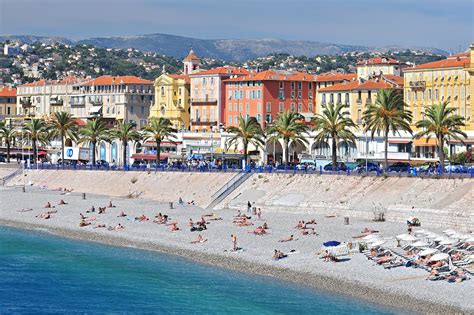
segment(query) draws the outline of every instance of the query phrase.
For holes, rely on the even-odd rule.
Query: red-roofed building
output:
[[[257,73],[251,73],[247,75],[230,79],[225,81],[226,89],[225,107],[226,113],[225,126],[237,126],[239,115],[255,117],[260,123],[262,127],[276,119],[279,113],[286,111],[298,112],[309,119],[314,115],[314,101],[316,93],[316,77],[306,73],[269,70]]]
[[[410,67],[408,64],[400,62],[392,58],[386,57],[376,57],[365,60],[359,61],[357,64],[357,78],[368,79],[372,76],[379,75],[388,75],[403,76],[403,69]]]
[[[13,116],[16,114],[16,101],[17,93],[15,88],[4,86],[0,86],[0,121]]]
[[[225,126],[225,107],[226,95],[224,87],[224,80],[247,75],[251,73],[245,69],[241,68],[225,66],[201,71],[190,75],[191,81],[191,130],[210,131]]]

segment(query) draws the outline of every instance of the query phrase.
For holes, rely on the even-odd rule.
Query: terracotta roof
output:
[[[469,55],[463,54],[458,54],[449,57],[446,59],[441,60],[428,63],[422,64],[410,69],[405,69],[405,71],[417,70],[422,69],[432,69],[445,68],[464,67],[464,65],[466,65],[470,64],[470,60]]]
[[[195,53],[192,49],[191,49],[187,56],[183,59],[183,61],[187,61],[200,60],[200,59]]]
[[[55,85],[61,85],[78,83],[79,82],[87,80],[83,78],[78,78],[74,76],[68,76],[59,80],[41,80],[29,83],[24,84],[18,86],[25,87],[34,86]]]
[[[345,91],[368,90],[373,90],[393,88],[401,88],[403,85],[403,78],[397,76],[391,75],[387,75],[382,77],[379,79],[375,79],[367,80],[361,83],[360,84],[358,80],[336,84],[332,86],[320,89],[319,92],[338,91]]]
[[[252,81],[256,80],[261,81],[271,81],[269,80],[278,81],[315,81],[315,76],[310,74],[298,72],[292,72],[280,71],[269,70],[255,73],[251,73],[247,76],[234,78],[226,80],[231,82],[236,81]]]
[[[191,76],[206,75],[226,75],[224,74],[233,75],[246,75],[251,73],[247,70],[243,68],[232,67],[228,67],[224,66],[226,67],[218,67],[207,70],[206,70],[191,74]]]
[[[96,85],[96,86],[101,85],[126,84],[124,85],[135,84],[140,84],[149,85],[153,84],[153,82],[149,80],[142,79],[138,77],[134,76],[102,76],[88,82],[83,85],[87,86]]]
[[[399,61],[396,60],[392,58],[378,57],[374,58],[372,58],[365,60],[364,60],[357,62],[357,65],[370,65],[389,64],[399,64]]]
[[[22,84],[24,85],[18,85],[22,87],[37,86],[44,86],[46,84],[46,80],[42,79],[44,80],[35,81],[30,83]]]
[[[6,86],[4,87],[0,87],[0,97],[16,97],[17,93],[16,94],[16,89],[11,87],[6,87]]]
[[[356,79],[357,75],[356,73],[346,73],[348,74],[343,73],[331,72],[325,72],[327,73],[322,73],[316,76],[316,82],[340,81],[350,81]]]
[[[168,74],[168,76],[174,79],[184,80],[186,84],[187,83],[190,84],[190,79],[189,75],[177,74]]]

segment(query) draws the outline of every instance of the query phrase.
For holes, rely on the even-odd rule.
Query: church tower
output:
[[[183,59],[183,74],[188,75],[199,71],[200,69],[200,61],[199,57],[195,54],[193,50],[191,49],[187,56]]]

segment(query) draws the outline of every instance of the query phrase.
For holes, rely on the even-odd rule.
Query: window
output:
[[[179,88],[178,93],[179,96],[183,95],[182,94],[182,88]]]
[[[431,89],[428,89],[427,93],[427,97],[430,102],[432,97]]]
[[[234,103],[234,110],[236,113],[238,109],[237,105],[238,107],[237,103]]]
[[[230,114],[228,117],[228,125],[231,125],[232,123],[232,117]]]
[[[246,113],[250,113],[250,107],[249,103],[246,103]]]
[[[261,105],[261,104],[259,101],[257,104],[257,111],[258,113],[262,112]]]
[[[439,93],[438,89],[435,89],[435,94],[434,98],[435,96],[435,100],[436,102],[439,98]]]
[[[349,105],[349,93],[345,93],[345,105]]]
[[[238,124],[238,116],[234,116],[234,124]]]
[[[326,103],[326,94],[324,94],[326,93],[322,94],[322,105],[325,105]]]
[[[333,104],[334,102],[334,95],[332,92],[330,95],[330,99],[329,103]]]
[[[291,89],[294,90],[295,88],[295,82],[291,82]]]
[[[161,95],[162,97],[165,96],[165,91],[164,87],[161,87]]]
[[[257,114],[256,117],[257,120],[260,124],[261,120],[261,114]]]
[[[299,81],[298,84],[298,89],[301,90],[302,88],[302,82]]]
[[[267,102],[266,105],[266,110],[267,114],[269,112],[271,112],[271,102]]]
[[[339,93],[337,95],[337,104],[343,103],[342,102],[342,95],[343,94]]]
[[[357,121],[358,123],[361,122],[362,116],[362,110],[360,107],[357,111]]]
[[[240,103],[239,106],[239,112],[242,113],[243,109],[243,104]]]
[[[293,112],[295,111],[295,104],[293,103],[291,103],[290,107],[290,111]]]
[[[134,111],[134,106],[130,106],[130,113],[132,113],[133,115]]]
[[[267,123],[271,123],[272,121],[272,115],[271,114],[267,114],[266,117],[266,119],[265,119]]]
[[[206,79],[205,76],[202,80],[202,84],[205,85],[206,85],[207,81],[206,83]]]
[[[312,91],[309,91],[308,93],[308,97],[309,99],[313,99],[313,95]]]
[[[284,103],[281,103],[280,101],[279,106],[279,112],[284,112]]]
[[[144,115],[145,113],[145,106],[141,106],[141,115]]]
[[[213,85],[214,83],[214,79],[212,76],[210,79],[210,84]]]
[[[242,89],[240,92],[239,99],[243,99],[244,97],[244,93]]]
[[[280,90],[279,93],[279,98],[280,100],[284,100],[285,99],[285,95],[284,90]]]
[[[279,83],[279,88],[282,89],[284,88],[284,83],[285,82],[281,81]]]
[[[302,112],[303,111],[302,104],[303,103],[299,103],[298,106],[298,112]]]
[[[460,94],[461,100],[464,100],[465,96],[465,90],[464,86],[461,86],[460,89]]]
[[[250,90],[246,90],[246,99],[250,99]]]
[[[311,103],[309,103],[308,108],[309,108],[309,112],[313,112],[313,104]]]
[[[308,82],[308,89],[311,90],[312,88],[312,82]]]
[[[294,99],[295,99],[295,92],[293,91],[291,91],[291,98]]]
[[[261,90],[258,90],[257,93],[257,99],[260,99],[261,97]]]
[[[302,91],[298,91],[298,99],[302,99]]]

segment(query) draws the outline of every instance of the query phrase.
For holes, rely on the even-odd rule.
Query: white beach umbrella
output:
[[[418,230],[414,231],[414,234],[417,235],[424,235],[426,231],[423,229]]]
[[[442,232],[446,234],[456,232],[452,229],[446,229],[448,230],[445,230]]]
[[[439,236],[438,235],[432,232],[426,234],[426,238],[431,239],[435,239]]]
[[[457,234],[457,232],[453,230],[449,231],[444,233],[449,236]]]
[[[377,247],[382,245],[386,243],[386,241],[382,240],[378,240],[376,241],[367,245],[370,247]]]
[[[425,256],[434,254],[438,252],[438,250],[433,248],[429,248],[424,250],[420,252],[419,251],[419,256]]]
[[[402,241],[411,242],[416,241],[419,239],[412,235],[407,235],[401,238]]]
[[[443,241],[445,238],[445,236],[437,236],[434,240],[434,241],[439,242]]]
[[[449,239],[445,239],[443,240],[438,244],[443,245],[449,245],[453,244],[453,241]]]
[[[464,242],[470,243],[474,242],[474,237],[472,237],[465,239]]]
[[[429,244],[423,241],[417,241],[413,243],[412,242],[411,246],[418,247],[425,247],[429,246]]]
[[[370,234],[366,236],[361,239],[368,241],[372,240],[379,239],[379,236],[377,236],[373,234]]]
[[[463,235],[459,235],[459,239],[461,240],[465,240],[471,238],[473,238],[473,236],[468,234],[461,234]]]
[[[399,234],[401,235],[397,235],[396,238],[397,239],[401,240],[409,235],[407,234]]]
[[[444,253],[438,253],[434,255],[432,255],[434,256],[430,258],[430,261],[436,261],[447,260],[450,256],[448,254]]]

